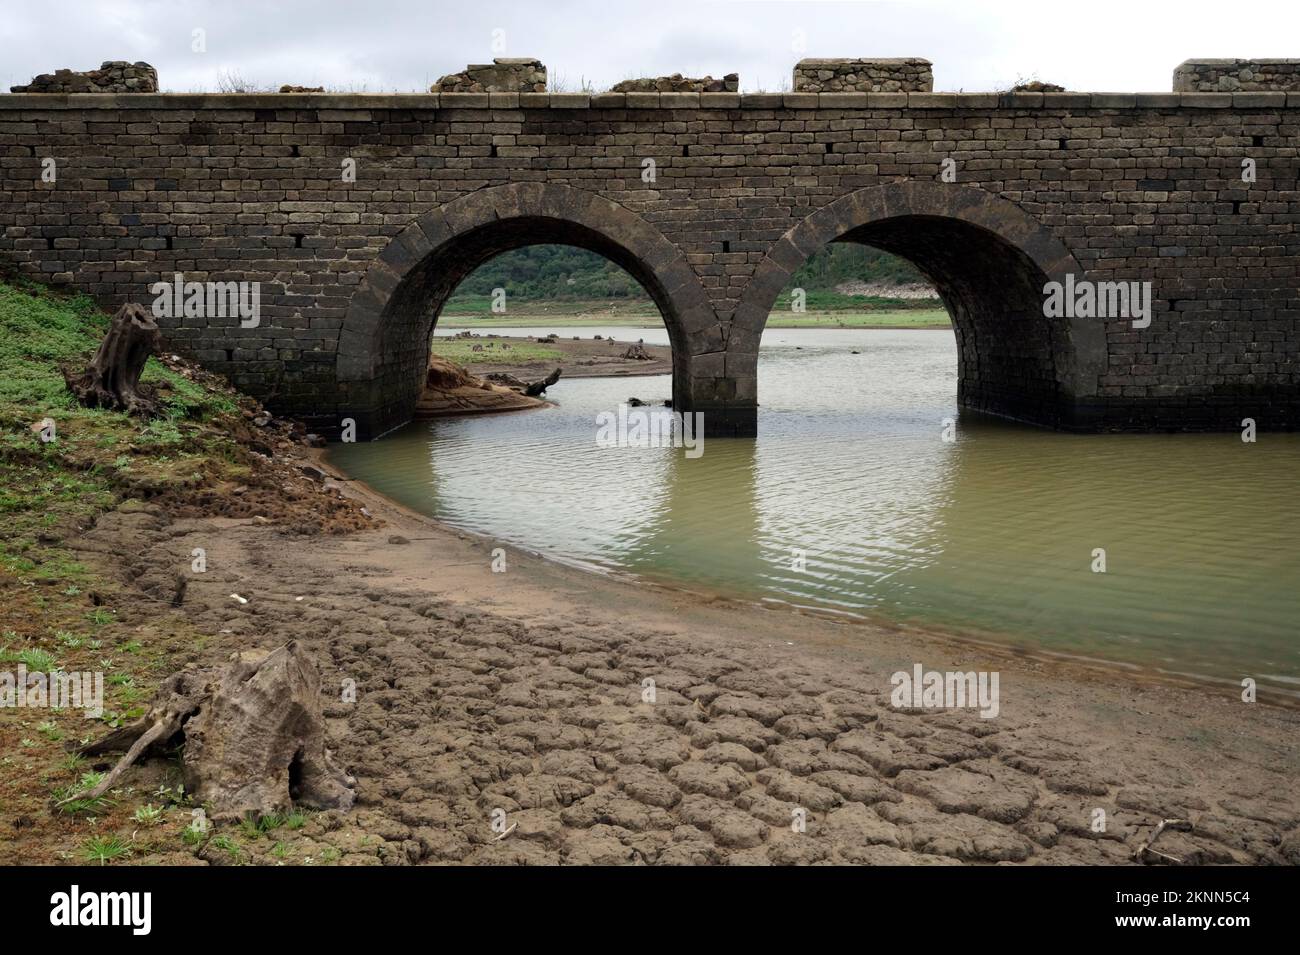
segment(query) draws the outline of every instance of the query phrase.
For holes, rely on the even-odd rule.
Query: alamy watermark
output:
[[[1048,281],[1043,288],[1043,315],[1049,318],[1095,318],[1130,319],[1134,329],[1144,329],[1151,325],[1152,282],[1146,281],[1120,281],[1094,282],[1090,280],[1076,280],[1073,273],[1067,273],[1064,282]]]
[[[242,328],[256,328],[260,323],[260,283],[243,281],[207,282],[185,281],[183,273],[174,273],[172,281],[159,281],[150,286],[150,292],[155,296],[151,309],[155,318],[203,317],[208,318],[238,317]]]
[[[28,671],[25,665],[19,664],[17,671],[0,671],[0,708],[64,709],[71,708],[84,709],[86,719],[96,719],[103,715],[104,677],[102,672],[66,672],[58,671],[47,674],[39,671]]]
[[[56,892],[50,896],[51,911],[49,917],[50,925],[57,927],[95,926],[117,926],[130,927],[134,936],[150,935],[151,928],[152,893],[147,891],[98,892],[81,890],[78,884],[73,884],[68,892]]]
[[[896,708],[953,709],[978,708],[980,717],[986,719],[995,718],[1000,711],[999,692],[1000,675],[998,671],[925,671],[921,663],[916,663],[912,672],[898,671],[892,675],[890,681],[894,688],[891,694],[891,704]]]
[[[704,412],[680,412],[666,409],[646,410],[632,407],[622,402],[616,412],[601,412],[596,415],[596,445],[602,448],[654,448],[671,447],[686,448],[685,457],[693,459],[700,457],[704,449]]]

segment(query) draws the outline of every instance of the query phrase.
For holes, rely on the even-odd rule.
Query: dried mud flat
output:
[[[1191,819],[1192,830],[1162,832],[1149,862],[1300,864],[1299,713],[1237,701],[1236,692],[1143,685],[986,650],[663,591],[596,577],[510,550],[506,573],[490,572],[492,542],[469,537],[394,508],[365,488],[350,488],[386,526],[336,535],[310,535],[234,518],[172,519],[149,505],[108,513],[76,543],[83,555],[133,582],[159,614],[182,613],[213,638],[193,659],[211,663],[240,648],[301,640],[320,662],[332,752],[358,780],[357,806],[350,814],[323,813],[308,830],[320,842],[364,847],[344,861],[430,864],[1128,863],[1163,818]],[[984,720],[973,711],[898,711],[889,705],[889,675],[918,661],[933,669],[999,669],[1002,713]],[[170,608],[177,568],[187,567],[194,546],[207,549],[208,572],[191,577],[182,607]],[[340,700],[344,680],[356,681],[356,703]],[[642,702],[644,679],[655,680],[656,702]],[[491,826],[497,808],[506,812],[503,838]],[[1106,810],[1105,832],[1092,828],[1098,808]],[[805,832],[791,830],[798,809],[806,814]]]

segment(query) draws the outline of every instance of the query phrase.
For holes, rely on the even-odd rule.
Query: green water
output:
[[[682,449],[598,448],[595,416],[634,395],[648,401],[669,396],[669,378],[564,380],[550,391],[557,408],[515,415],[471,417],[415,424],[376,443],[334,446],[330,457],[342,469],[416,510],[497,539],[592,566],[747,598],[930,626],[988,640],[1235,683],[1248,676],[1284,692],[1300,692],[1300,493],[1300,435],[1262,434],[1254,445],[1226,435],[1065,435],[959,414],[956,405],[956,356],[951,331],[768,330],[760,365],[759,438],[705,441],[703,455],[689,459]],[[666,342],[662,331],[583,328],[629,341]],[[944,418],[956,418],[956,441],[942,441]],[[1094,572],[1094,549],[1105,550],[1106,573]]]

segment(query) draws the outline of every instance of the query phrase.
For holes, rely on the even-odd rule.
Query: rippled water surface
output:
[[[528,413],[416,423],[376,443],[333,446],[332,459],[342,469],[414,509],[461,527],[586,564],[740,596],[926,625],[1015,644],[1235,682],[1244,677],[1300,691],[1300,435],[1263,435],[1252,445],[1233,435],[1064,435],[957,413],[955,340],[949,331],[769,330],[763,339],[758,440],[706,440],[702,457],[688,459],[680,449],[602,449],[595,444],[595,416],[632,396],[658,402],[671,394],[669,377],[563,380],[548,393],[559,407]],[[663,331],[583,328],[583,334],[667,343]],[[957,418],[956,442],[942,442],[943,418]],[[1105,548],[1107,573],[1091,571],[1095,548]],[[525,334],[549,331],[542,327],[494,333]]]

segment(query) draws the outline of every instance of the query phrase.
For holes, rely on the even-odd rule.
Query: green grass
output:
[[[226,422],[242,414],[239,396],[220,379],[202,372],[173,370],[151,357],[142,376],[159,403],[158,413],[149,419],[80,406],[68,391],[62,372],[86,367],[111,319],[86,296],[63,294],[21,279],[0,279],[0,584],[8,595],[0,607],[0,667],[42,672],[113,669],[105,689],[103,722],[115,726],[139,714],[157,682],[159,665],[175,636],[170,628],[145,644],[126,628],[111,601],[119,586],[83,565],[65,542],[102,512],[128,501],[184,492],[193,486],[245,481],[250,472]],[[88,817],[133,829],[150,823],[150,808],[132,820],[131,790],[88,800],[84,795],[102,776],[89,772],[86,759],[66,752],[65,744],[87,741],[103,727],[87,728],[83,713],[53,710],[32,729],[0,725],[0,752],[22,754],[24,771],[6,780],[5,809],[39,818],[50,846],[62,840],[68,816]],[[87,860],[106,864],[132,850],[112,836],[72,845]],[[55,441],[43,442],[33,426],[47,417],[55,423]]]
[[[76,795],[91,788],[81,783],[68,786],[55,788],[51,794],[52,801],[57,808],[58,812],[67,815],[99,815],[111,810],[116,803],[115,799],[107,794],[91,799]]]
[[[438,337],[432,342],[431,349],[434,354],[463,366],[474,363],[511,365],[539,361],[552,361],[564,359],[564,352],[556,348],[524,341],[514,342],[486,342]],[[480,351],[473,351],[475,345],[480,346]]]
[[[129,855],[131,851],[130,846],[117,836],[91,838],[84,843],[82,854],[84,859],[91,862],[97,862],[102,865],[114,859]]]
[[[471,328],[532,327],[573,328],[588,326],[617,326],[641,328],[663,328],[663,319],[656,307],[646,299],[552,299],[513,297],[508,300],[506,314],[492,312],[490,297],[482,295],[458,294],[444,307],[440,320],[442,327]],[[791,310],[791,293],[788,289],[779,296],[769,316],[767,328],[824,327],[869,328],[931,328],[950,327],[950,319],[945,309],[934,299],[906,299],[847,295],[831,290],[811,290],[806,293],[803,313]]]
[[[459,293],[450,299],[441,312],[442,316],[478,316],[488,320],[517,321],[514,315],[582,316],[591,313],[629,315],[658,316],[658,309],[648,298],[568,299],[513,297],[507,299],[505,314],[493,313],[491,296]]]
[[[149,804],[137,808],[133,816],[134,821],[147,826],[154,826],[161,822],[163,817],[163,809]]]
[[[932,302],[928,308],[905,308],[870,311],[809,310],[802,313],[774,310],[767,321],[766,328],[951,328],[949,316],[943,308],[934,308]],[[495,315],[453,316],[444,314],[440,321],[442,328],[466,328],[483,332],[494,328],[533,327],[550,329],[596,327],[663,328],[665,324],[658,312],[603,312],[579,314],[528,313],[518,310],[507,316]],[[473,353],[472,361],[483,361],[482,353]],[[437,338],[438,353],[442,355],[441,344],[446,338]]]
[[[809,290],[804,293],[804,306],[807,311],[840,311],[858,313],[879,311],[933,310],[938,303],[936,299],[918,299],[849,295],[831,290]],[[771,315],[776,316],[791,309],[792,291],[786,290],[779,295],[771,310]]]
[[[205,425],[215,417],[238,411],[233,395],[198,384],[151,357],[141,379],[154,387],[162,412],[148,422],[122,413],[80,407],[66,387],[60,367],[79,369],[90,359],[110,319],[85,295],[64,296],[24,280],[0,281],[0,527],[0,567],[27,579],[76,578],[83,569],[65,556],[35,560],[30,553],[46,531],[82,522],[115,503],[120,485],[139,486],[143,481],[152,491],[199,480],[196,470],[208,456],[220,455],[227,440]],[[55,422],[55,440],[44,444],[31,427],[48,417]]]
[[[237,864],[240,860],[242,851],[240,846],[229,836],[221,835],[211,839],[211,845],[216,849],[226,852],[233,863]]]
[[[59,671],[59,665],[53,654],[43,649],[33,647],[18,651],[0,650],[0,661],[19,663],[24,665],[29,672],[38,672],[48,674]]]
[[[773,312],[767,323],[766,328],[950,328],[951,324],[948,314],[942,309],[929,308],[857,313],[807,311],[803,313]]]
[[[567,299],[518,297],[506,301],[506,313],[492,312],[492,300],[488,296],[464,294],[455,296],[443,307],[442,316],[474,316],[491,321],[517,321],[519,316],[612,316],[616,315],[658,317],[659,311],[649,299],[579,298]],[[804,306],[809,311],[839,311],[862,313],[876,311],[943,310],[937,299],[921,299],[850,295],[831,290],[807,290],[804,295]],[[787,290],[781,293],[772,307],[773,317],[790,310],[792,292]]]
[[[544,327],[549,329],[612,326],[642,328],[664,328],[664,322],[658,312],[630,312],[585,314],[526,313],[520,311],[505,315],[449,315],[445,313],[438,319],[441,328],[467,328],[482,330],[494,328],[533,327]]]

